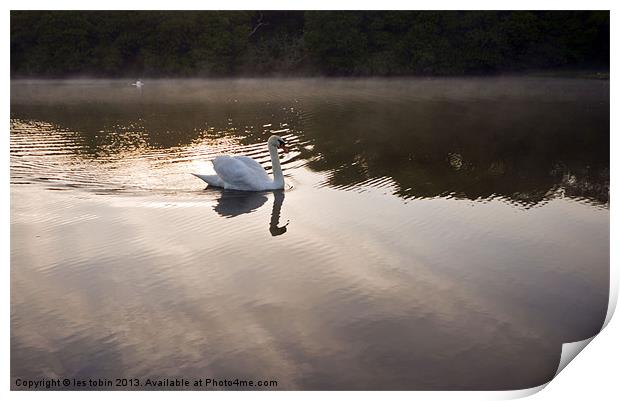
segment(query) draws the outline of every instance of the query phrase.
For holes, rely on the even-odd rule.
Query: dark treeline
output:
[[[577,11],[473,11],[469,12],[449,11],[436,12],[424,11],[136,11],[11,11],[11,77],[45,76],[56,77],[80,75],[115,77],[195,76],[199,77],[285,75],[379,75],[478,74],[559,68],[609,68],[609,12]]]

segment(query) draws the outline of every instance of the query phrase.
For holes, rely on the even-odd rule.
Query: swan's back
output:
[[[215,171],[224,183],[224,188],[229,189],[258,191],[272,189],[274,183],[260,164],[254,160],[246,156],[217,156],[212,161]]]

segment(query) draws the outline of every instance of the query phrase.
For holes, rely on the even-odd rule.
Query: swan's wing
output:
[[[224,187],[226,188],[246,190],[255,190],[260,187],[261,189],[265,184],[265,177],[267,177],[266,172],[262,175],[258,172],[256,168],[249,168],[247,164],[235,157],[225,156],[217,156],[212,163],[217,174],[225,183]]]
[[[255,160],[247,156],[234,156],[233,158],[240,161],[245,164],[248,168],[252,169],[257,175],[264,178],[268,178],[269,177],[267,173],[263,167]]]

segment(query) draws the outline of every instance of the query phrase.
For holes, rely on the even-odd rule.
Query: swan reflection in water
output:
[[[222,217],[230,218],[254,212],[264,205],[268,198],[267,197],[268,192],[255,192],[228,190],[221,190],[221,196],[217,199],[217,203],[213,209]],[[285,195],[283,190],[270,191],[273,195],[274,199],[269,227],[269,230],[272,236],[276,236],[284,234],[287,230],[288,221],[283,226],[279,226],[279,222],[281,210]]]

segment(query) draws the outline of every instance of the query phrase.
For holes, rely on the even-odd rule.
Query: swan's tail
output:
[[[204,175],[192,173],[191,174],[204,181],[211,186],[222,187],[224,186],[224,184],[220,177],[216,175]]]

